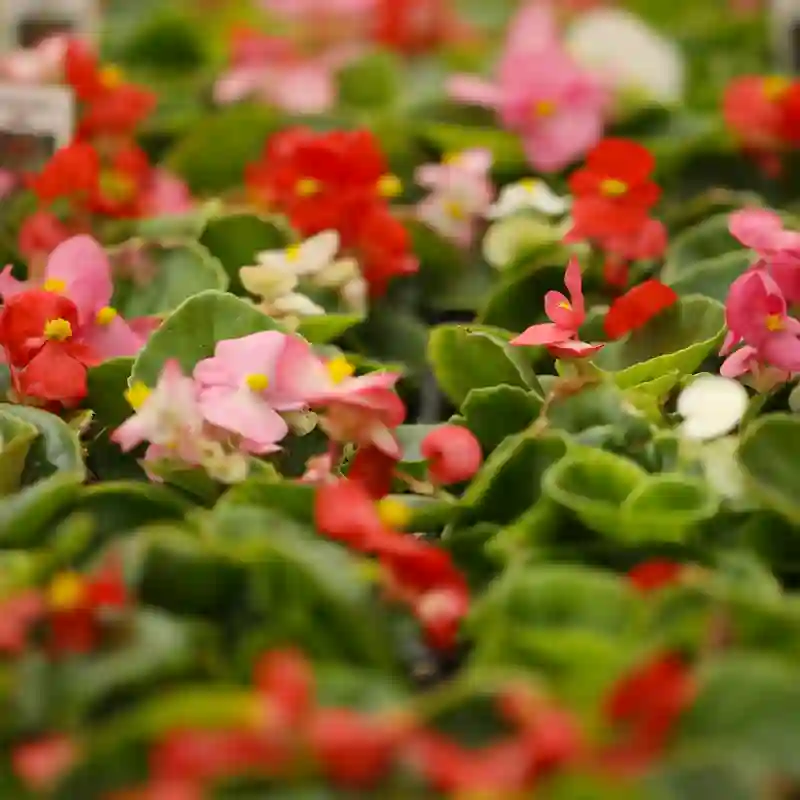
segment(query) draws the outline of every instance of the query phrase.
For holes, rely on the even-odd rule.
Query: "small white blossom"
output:
[[[558,195],[551,190],[543,180],[529,178],[506,186],[502,190],[498,199],[488,210],[487,217],[494,220],[502,219],[522,211],[533,211],[546,216],[560,216],[566,213],[570,206],[569,199]]]
[[[747,410],[749,399],[747,391],[738,381],[714,375],[704,375],[697,378],[681,392],[677,404],[677,412],[684,419],[678,431],[684,438],[699,441],[714,439],[728,433],[738,425]]]

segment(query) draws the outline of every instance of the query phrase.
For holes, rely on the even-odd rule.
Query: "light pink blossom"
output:
[[[9,81],[13,83],[41,85],[51,83],[58,83],[62,78],[67,46],[67,38],[62,36],[55,36],[44,39],[32,48],[14,50],[0,57],[0,80]]]
[[[768,392],[792,379],[792,375],[790,371],[778,369],[762,362],[757,349],[749,345],[743,345],[728,356],[720,367],[720,375],[729,378],[746,378],[746,382],[759,392]]]
[[[759,258],[753,265],[752,269],[766,269],[779,286],[786,299],[791,303],[800,303],[800,232],[787,231],[780,216],[774,212],[762,209],[744,209],[730,215],[729,222],[730,233],[745,246],[755,251]]]
[[[474,239],[477,220],[487,214],[493,198],[494,191],[489,176],[492,160],[492,152],[482,149],[471,149],[446,156],[442,164],[428,164],[420,166],[415,173],[416,183],[432,192],[418,204],[417,213],[419,219],[441,234],[463,247],[469,247]]]
[[[158,168],[153,170],[152,176],[148,187],[142,199],[144,217],[155,217],[185,214],[192,210],[194,206],[193,200],[187,184],[175,175],[164,169]]]
[[[491,82],[472,76],[456,75],[448,83],[448,92],[456,100],[490,107],[496,111],[505,127],[521,135],[528,160],[537,170],[548,172],[560,170],[579,158],[600,140],[603,130],[605,108],[608,102],[608,95],[597,79],[581,67],[566,51],[559,40],[551,8],[546,3],[528,3],[513,20],[495,81]]]
[[[800,371],[800,322],[787,315],[786,301],[778,285],[765,270],[752,270],[737,278],[731,286],[726,303],[726,318],[728,333],[721,352],[722,356],[729,354],[737,344],[742,342],[754,349],[760,362],[790,372]],[[725,368],[728,375],[741,368],[740,360],[747,364],[748,355],[739,355]]]
[[[586,317],[580,266],[576,258],[571,258],[565,273],[565,285],[570,295],[569,300],[562,292],[551,291],[545,295],[545,311],[551,322],[531,326],[510,342],[513,346],[546,346],[551,353],[558,357],[584,357],[594,354],[603,347],[602,343],[587,343],[579,340],[578,332]]]
[[[218,342],[213,356],[198,363],[195,368],[194,377],[198,385],[200,407],[207,422],[219,428],[242,437],[244,450],[260,454],[274,452],[280,449],[278,443],[289,433],[289,426],[279,412],[299,411],[305,407],[303,373],[307,368],[306,348],[301,340],[276,331],[266,331],[239,338]]]
[[[81,235],[70,238],[58,246],[50,255],[45,266],[43,289],[63,294],[74,302],[78,309],[83,339],[96,355],[103,359],[136,354],[144,344],[146,338],[135,332],[110,304],[113,292],[110,263],[105,252],[98,242],[89,236]],[[19,281],[12,277],[10,265],[0,273],[0,294],[5,299],[31,287],[28,282]]]
[[[10,170],[0,169],[0,201],[11,194],[17,183],[16,176]]]

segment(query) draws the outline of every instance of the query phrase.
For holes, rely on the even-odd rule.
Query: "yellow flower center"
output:
[[[612,178],[608,178],[603,180],[600,185],[600,189],[603,194],[609,197],[618,197],[624,195],[628,190],[628,185],[624,182],[620,180]]]
[[[534,106],[534,115],[538,117],[551,117],[556,111],[557,107],[554,101],[547,99],[543,99],[536,102]]]
[[[459,151],[454,151],[446,153],[442,156],[442,163],[446,165],[454,165],[459,163],[463,159],[463,154]]]
[[[123,203],[132,199],[136,192],[135,180],[130,176],[115,170],[106,170],[101,173],[100,184],[102,194],[113,201]]]
[[[84,602],[86,595],[86,586],[83,577],[77,573],[71,571],[59,573],[50,584],[48,591],[48,601],[51,608],[60,611],[68,611],[80,607]]]
[[[118,313],[116,309],[107,305],[99,310],[96,315],[95,320],[98,325],[104,326],[108,325],[117,317]]]
[[[379,501],[376,505],[376,509],[381,522],[387,527],[393,529],[403,529],[407,527],[411,520],[412,515],[408,506],[398,500],[387,497]]]
[[[46,322],[44,329],[44,337],[50,340],[63,341],[72,336],[72,331],[71,324],[66,320],[62,318],[57,318]]]
[[[570,303],[567,301],[563,301],[558,304],[558,307],[568,311],[572,310]]]
[[[100,81],[103,87],[107,89],[114,89],[119,87],[123,81],[123,74],[121,69],[115,65],[107,65],[100,70]]]
[[[125,391],[124,396],[129,405],[135,410],[138,410],[145,402],[151,393],[151,389],[142,382],[137,380]]]
[[[337,385],[354,374],[355,368],[347,360],[344,356],[338,356],[329,360],[326,365],[327,370],[332,381]]]
[[[455,220],[464,220],[467,216],[467,214],[463,204],[455,200],[449,200],[443,205],[448,216]]]
[[[534,191],[540,183],[539,179],[532,178],[522,179],[519,184],[525,191],[530,192]]]
[[[294,244],[289,246],[285,250],[285,254],[288,261],[293,263],[298,261],[300,257],[301,249],[301,244]]]
[[[316,179],[310,178],[301,178],[296,185],[296,193],[302,197],[309,197],[315,195],[320,191],[321,185]]]
[[[49,278],[44,283],[43,287],[45,291],[56,293],[63,293],[67,285],[64,280],[57,278]]]
[[[783,320],[781,314],[769,314],[765,320],[766,329],[772,332],[775,332],[783,330],[784,326]]]
[[[269,385],[269,379],[267,375],[259,373],[248,374],[245,381],[248,387],[254,392],[260,393],[266,390]]]
[[[763,79],[762,90],[766,98],[771,101],[778,101],[785,93],[791,86],[790,82],[786,77],[780,76],[770,76]]]
[[[403,189],[402,183],[396,175],[388,174],[381,177],[378,182],[377,187],[378,193],[385,198],[394,198],[400,195]]]

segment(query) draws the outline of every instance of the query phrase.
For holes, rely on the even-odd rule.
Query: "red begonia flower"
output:
[[[441,425],[426,435],[420,446],[420,452],[427,461],[428,475],[434,483],[447,485],[468,480],[479,470],[482,460],[482,452],[479,442],[471,431],[459,425]]]
[[[673,289],[655,279],[650,279],[634,287],[625,294],[615,300],[611,306],[605,318],[604,325],[605,332],[610,339],[618,339],[630,332],[640,328],[656,315],[675,304],[679,298]]]
[[[644,594],[656,591],[677,581],[684,568],[682,564],[665,559],[653,559],[639,564],[628,572],[628,578],[633,586],[640,592]]]

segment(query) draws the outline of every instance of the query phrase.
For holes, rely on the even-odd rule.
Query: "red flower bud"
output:
[[[421,444],[420,451],[428,461],[428,475],[433,482],[446,485],[460,482],[470,479],[478,470],[482,461],[481,447],[474,435],[468,429],[455,425],[443,425],[427,435]]]

